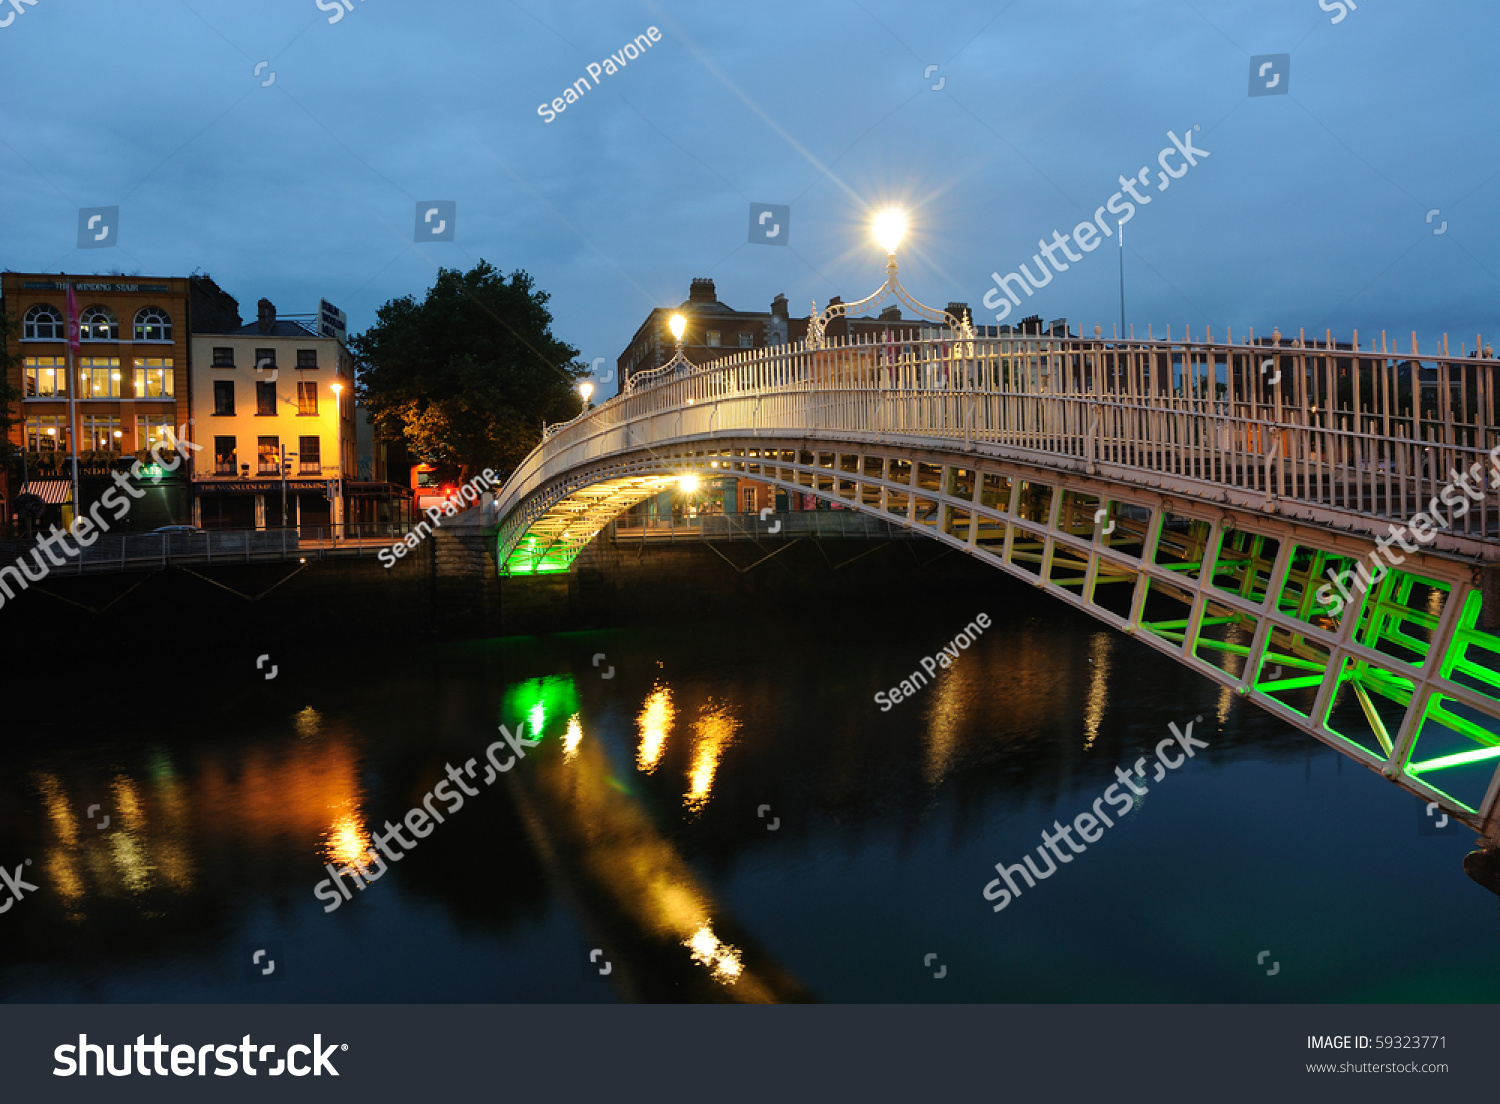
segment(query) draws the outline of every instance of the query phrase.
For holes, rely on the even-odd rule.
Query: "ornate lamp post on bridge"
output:
[[[810,311],[807,338],[808,348],[824,348],[827,344],[826,328],[837,318],[846,317],[879,304],[889,297],[894,297],[927,321],[945,324],[962,342],[972,342],[975,336],[969,317],[957,317],[948,311],[926,306],[914,298],[899,281],[896,253],[907,228],[906,214],[898,208],[886,208],[876,214],[872,222],[872,236],[887,252],[886,280],[873,294],[852,303],[830,303],[820,314],[814,299]]]
[[[674,313],[669,320],[669,328],[675,340],[676,346],[674,355],[669,361],[657,368],[630,376],[625,382],[623,390],[628,393],[644,381],[654,382],[661,378],[690,371],[695,367],[685,356],[683,350],[683,341],[687,320],[679,313]]]

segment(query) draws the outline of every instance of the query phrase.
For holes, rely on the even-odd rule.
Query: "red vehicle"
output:
[[[458,488],[456,484],[441,481],[436,476],[436,468],[432,465],[423,463],[414,466],[411,472],[411,484],[417,511],[424,511],[430,507],[442,505],[452,499],[460,511],[466,505],[462,500],[456,498]]]

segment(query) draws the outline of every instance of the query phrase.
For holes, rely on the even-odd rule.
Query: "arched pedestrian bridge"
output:
[[[1296,340],[1107,340],[1011,335],[988,337],[930,329],[922,339],[860,343],[826,339],[741,353],[689,371],[665,370],[548,433],[500,491],[498,563],[507,575],[561,571],[613,516],[689,475],[737,474],[813,494],[911,527],[1037,586],[1227,686],[1490,837],[1500,840],[1500,660],[1500,587],[1489,565],[1500,558],[1500,510],[1489,452],[1500,443],[1500,361],[1395,347]]]

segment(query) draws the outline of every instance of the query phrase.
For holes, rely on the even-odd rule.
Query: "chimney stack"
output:
[[[694,303],[704,303],[711,304],[717,301],[714,281],[710,278],[694,278],[691,283],[689,302]]]
[[[258,303],[258,333],[263,334],[270,334],[274,328],[276,320],[276,310],[273,304],[266,298],[261,298]]]

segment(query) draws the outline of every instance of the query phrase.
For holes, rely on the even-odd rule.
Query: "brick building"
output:
[[[0,308],[17,324],[6,349],[13,361],[6,382],[21,395],[9,439],[22,450],[27,486],[20,490],[44,498],[51,521],[65,523],[97,501],[111,484],[113,472],[128,470],[137,459],[150,463],[150,450],[170,440],[166,432],[189,422],[189,279],[183,278],[131,277],[6,272],[0,275]],[[190,457],[176,470],[140,484],[145,493],[119,528],[143,529],[190,520]],[[69,373],[66,296],[71,281],[78,307],[80,350]],[[76,442],[79,461],[79,503],[72,502],[72,474],[67,460]]]

